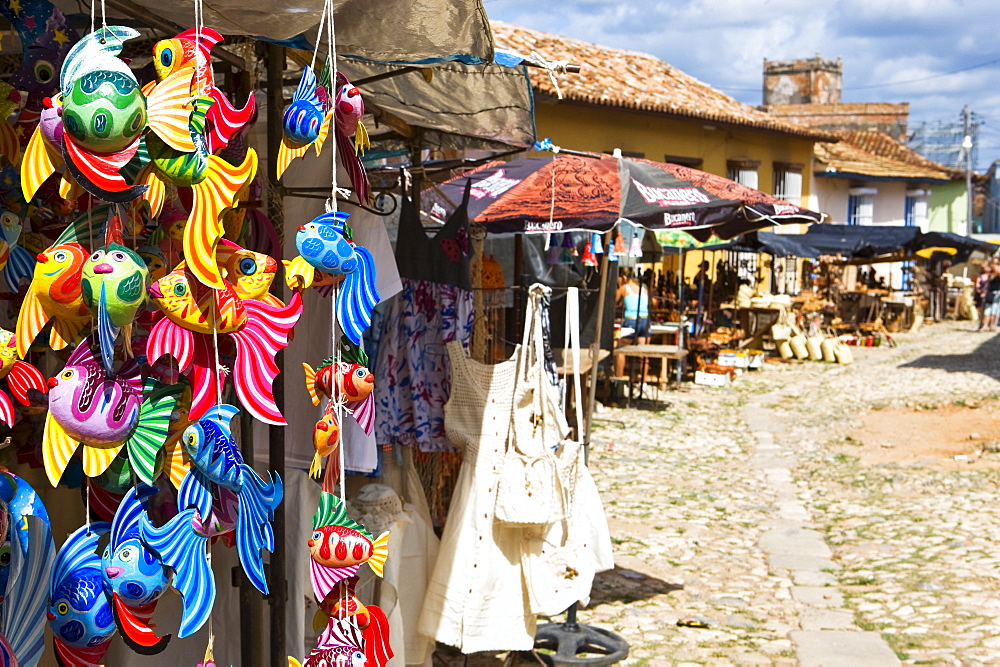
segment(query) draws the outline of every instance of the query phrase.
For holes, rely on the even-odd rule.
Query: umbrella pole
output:
[[[679,326],[677,340],[678,349],[684,349],[685,345],[684,288],[684,271],[685,255],[684,248],[680,248],[678,260],[678,300]],[[678,360],[676,372],[676,377],[678,385],[681,383],[683,374],[683,360]]]
[[[586,425],[584,439],[585,464],[589,459],[589,446],[591,441],[593,412],[596,398],[596,390],[599,352],[601,344],[607,287],[607,281],[609,269],[609,261],[607,244],[611,236],[610,231],[606,233],[605,248],[602,258],[600,273],[599,300],[597,312],[597,320],[594,339],[591,345],[591,364],[589,381]]]

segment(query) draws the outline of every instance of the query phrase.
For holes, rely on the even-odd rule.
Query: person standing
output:
[[[977,277],[974,286],[974,299],[978,314],[978,322],[977,331],[983,331],[985,327],[985,320],[986,296],[987,288],[993,273],[993,266],[988,262],[983,264],[981,271]]]
[[[983,330],[994,333],[997,329],[998,320],[1000,320],[1000,273],[994,265],[988,284],[985,295],[984,322]]]
[[[634,330],[631,334],[619,338],[619,345],[640,344],[649,344],[650,338],[649,305],[650,301],[648,284],[643,284],[634,273],[626,279],[624,283],[619,286],[616,293],[616,299],[623,307],[623,322],[622,327]],[[616,377],[623,377],[625,368],[625,355],[615,355],[614,365]]]

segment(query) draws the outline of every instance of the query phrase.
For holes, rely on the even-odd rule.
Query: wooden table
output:
[[[664,364],[671,360],[680,362],[687,357],[688,350],[674,345],[643,344],[645,345],[628,345],[617,348],[614,353],[626,356],[626,362],[629,357],[644,359],[654,358],[662,360]],[[629,372],[629,382],[627,400],[630,404],[632,397],[635,376],[634,372]],[[638,398],[642,398],[642,388],[645,378],[640,375],[640,392]]]

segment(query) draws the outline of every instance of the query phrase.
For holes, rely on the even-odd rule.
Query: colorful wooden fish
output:
[[[189,134],[195,149],[192,153],[180,151],[152,134],[147,136],[146,145],[152,161],[140,172],[139,181],[150,187],[144,197],[149,204],[152,216],[158,216],[163,204],[164,182],[179,186],[192,188],[193,199],[183,236],[184,257],[192,272],[200,282],[218,289],[224,288],[222,273],[216,261],[215,253],[224,231],[221,218],[225,210],[236,205],[239,193],[256,174],[257,156],[253,149],[248,150],[245,160],[239,165],[232,165],[219,156],[210,154],[205,138],[207,124],[206,116],[214,101],[208,97],[200,97],[194,100],[194,109],[190,117]]]
[[[6,290],[13,293],[17,292],[23,280],[31,280],[35,265],[35,260],[31,253],[18,244],[23,228],[20,218],[11,211],[0,211],[0,236],[7,245],[9,254],[6,264],[3,269],[3,277]]]
[[[308,542],[311,557],[310,568],[313,590],[317,601],[321,602],[327,599],[336,583],[356,574],[361,565],[366,563],[377,576],[381,577],[388,552],[389,531],[376,538],[361,525],[348,518],[344,505],[334,494],[321,491],[319,505],[312,519],[313,533]]]
[[[15,335],[7,330],[0,329],[0,379],[6,378],[9,391],[18,401],[23,406],[29,406],[31,402],[28,394],[28,390],[35,390],[43,394],[47,392],[47,386],[44,376],[32,365],[18,359],[16,346]],[[13,403],[7,392],[0,390],[0,420],[9,427],[13,426],[15,417]]]
[[[49,406],[43,439],[43,458],[47,475],[53,486],[57,486],[69,460],[83,442],[83,470],[88,477],[97,477],[104,472],[123,448],[127,448],[131,466],[140,480],[152,485],[158,454],[167,436],[169,419],[182,387],[175,386],[159,387],[151,379],[143,386],[138,365],[133,358],[124,362],[117,375],[110,376],[96,359],[89,339],[85,339],[70,356],[63,370],[49,381]]]
[[[194,64],[195,71],[190,90],[191,97],[210,96],[214,103],[209,110],[207,118],[210,131],[205,135],[209,152],[214,153],[227,146],[234,135],[251,121],[256,109],[252,93],[243,108],[238,110],[232,105],[224,93],[215,86],[211,60],[211,49],[224,40],[216,30],[201,27],[200,32],[190,28],[172,38],[157,42],[153,49],[153,61],[158,80],[162,81],[181,68]]]
[[[7,119],[19,109],[21,96],[19,92],[6,82],[0,82],[0,153],[12,166],[18,166],[21,155],[21,145],[17,131],[12,123]]]
[[[59,118],[50,119],[50,130],[43,132],[41,123],[29,143],[21,168],[22,188],[26,200],[30,200],[46,178],[63,162],[75,181],[93,195],[106,201],[127,202],[139,196],[145,189],[140,185],[130,185],[119,172],[136,156],[143,133],[147,129],[178,151],[193,151],[188,125],[190,110],[188,99],[193,66],[179,71],[160,84],[143,90],[125,63],[118,56],[124,42],[139,35],[138,31],[122,26],[108,26],[89,34],[74,45],[67,54],[60,76],[60,95],[51,102]]]
[[[150,286],[150,294],[165,317],[154,325],[148,339],[146,356],[149,363],[156,363],[161,356],[169,354],[177,360],[181,373],[190,370],[194,396],[192,402],[191,419],[199,419],[214,405],[223,379],[223,371],[217,366],[214,333],[228,335],[236,346],[236,356],[231,378],[241,402],[254,417],[266,423],[281,425],[286,423],[274,402],[272,385],[280,370],[274,360],[276,352],[287,346],[290,334],[302,311],[301,297],[296,292],[288,305],[273,305],[252,299],[241,299],[227,280],[222,290],[213,290],[196,280],[182,262],[176,269]]]
[[[359,202],[364,203],[368,202],[370,197],[370,189],[366,170],[360,157],[370,146],[369,135],[362,121],[365,111],[363,99],[358,88],[351,84],[341,72],[337,72],[337,92],[334,103],[335,115],[335,135],[338,155],[351,180],[352,186]]]
[[[337,296],[336,307],[338,321],[345,335],[354,343],[360,344],[363,332],[370,325],[372,311],[380,299],[376,285],[375,265],[371,253],[363,247],[357,245],[350,239],[350,230],[346,223],[348,214],[341,212],[334,212],[321,215],[304,225],[299,226],[296,233],[296,246],[301,257],[315,268],[332,273],[346,276]]]
[[[150,280],[155,281],[165,276],[168,272],[167,262],[163,252],[158,246],[152,245],[145,245],[138,248],[136,252],[145,264]]]
[[[368,625],[362,629],[356,616],[345,618],[331,617],[322,634],[318,637],[316,646],[303,663],[304,667],[384,667],[394,655],[389,642],[389,627],[388,620],[380,608],[370,605],[367,609],[369,617]]]
[[[52,537],[48,513],[32,487],[22,479],[10,473],[0,471],[0,522],[4,527],[0,534],[3,545],[0,554],[0,634],[5,648],[0,649],[0,664],[32,665],[37,663],[44,649],[44,629],[48,599],[38,592],[47,590],[56,551]]]
[[[82,274],[82,291],[83,301],[97,325],[97,338],[104,367],[110,373],[114,359],[115,344],[120,333],[124,332],[124,349],[130,354],[131,346],[132,325],[139,311],[146,302],[149,275],[146,264],[136,252],[118,243],[112,243],[91,254],[85,262]]]
[[[49,338],[49,347],[54,350],[63,349],[77,340],[81,331],[90,322],[90,315],[83,303],[81,283],[83,267],[88,254],[80,243],[71,242],[57,244],[38,255],[32,279],[19,313],[16,329],[17,352],[20,357],[26,357],[29,347],[48,322],[55,319]]]
[[[96,552],[100,538],[111,530],[110,523],[96,522],[82,526],[70,535],[58,552],[50,577],[48,619],[52,630],[56,656],[65,665],[98,665],[117,631],[112,608],[104,592],[101,559]]]
[[[192,471],[185,478],[178,492],[178,513],[161,527],[155,526],[144,512],[139,518],[142,542],[173,572],[172,585],[181,595],[183,602],[183,612],[178,636],[183,638],[197,632],[207,621],[212,611],[216,594],[215,582],[207,552],[207,543],[212,537],[230,533],[237,528],[240,497],[228,488],[215,485],[212,498],[211,513],[204,520],[197,507],[203,492],[203,483],[196,472]]]
[[[339,450],[340,440],[340,427],[333,402],[328,402],[322,418],[314,424],[313,435],[313,441],[315,452],[308,473],[310,477],[318,479],[322,472],[322,459],[330,457]],[[339,461],[333,458],[330,465],[335,466],[333,473],[339,472]]]
[[[143,513],[146,500],[157,491],[154,487],[142,485],[130,489],[119,506],[111,526],[110,540],[101,558],[104,591],[110,598],[117,627],[125,643],[136,652],[145,655],[155,655],[165,649],[171,636],[158,637],[149,622],[159,599],[170,587],[169,573],[161,562],[140,540],[139,518]]]
[[[305,66],[299,83],[294,93],[292,102],[286,109],[283,115],[283,137],[279,148],[276,172],[279,179],[293,159],[304,156],[310,146],[314,147],[316,155],[320,154],[328,134],[334,114],[333,110],[328,110],[323,102],[315,73],[310,66]]]

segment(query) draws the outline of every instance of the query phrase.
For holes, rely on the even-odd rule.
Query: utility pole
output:
[[[964,234],[968,235],[972,233],[973,203],[972,180],[972,150],[973,146],[972,135],[972,127],[971,112],[969,106],[965,105],[963,109],[964,129],[964,135],[962,144],[962,148],[964,152],[966,171],[967,211],[967,215]]]

